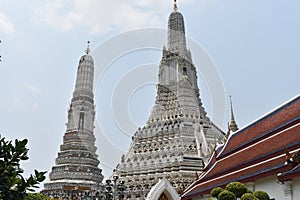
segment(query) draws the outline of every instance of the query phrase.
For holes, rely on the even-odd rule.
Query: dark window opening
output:
[[[185,67],[183,67],[183,75],[187,75],[187,68]]]

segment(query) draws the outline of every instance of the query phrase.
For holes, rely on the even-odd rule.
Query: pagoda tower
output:
[[[66,130],[60,150],[51,171],[49,175],[50,181],[44,185],[44,190],[41,192],[51,197],[56,197],[61,198],[70,197],[74,198],[84,194],[87,195],[95,195],[102,191],[103,187],[102,182],[103,178],[102,171],[98,166],[100,162],[96,153],[94,130],[95,110],[93,89],[94,69],[94,63],[90,53],[89,45],[86,50],[86,54],[80,58],[77,73],[75,88],[68,112],[68,120],[66,124]]]
[[[209,119],[202,105],[197,84],[197,76],[196,69],[193,63],[191,53],[187,48],[186,41],[184,19],[182,15],[177,9],[176,1],[175,0],[173,12],[170,14],[168,22],[168,38],[167,47],[163,48],[161,61],[159,67],[156,101],[149,118],[144,127],[138,129],[135,133],[128,153],[122,156],[121,161],[114,170],[114,174],[125,180],[126,188],[126,199],[144,199],[151,188],[161,179],[166,178],[178,191],[182,190],[192,183],[196,178],[198,173],[201,172],[207,159],[217,143],[222,143],[225,138],[225,134],[215,125]]]
[[[232,100],[231,94],[230,96],[230,102],[231,114],[231,118],[229,126],[229,130],[233,132],[236,132],[238,129],[239,131],[239,129],[235,120],[233,109]]]

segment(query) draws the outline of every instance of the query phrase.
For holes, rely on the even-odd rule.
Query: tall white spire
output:
[[[155,185],[161,177],[167,177],[178,190],[190,184],[195,178],[195,172],[200,172],[203,166],[203,160],[217,143],[223,141],[224,135],[208,118],[201,102],[197,82],[196,68],[193,63],[189,51],[187,51],[186,44],[184,21],[182,14],[177,11],[176,1],[174,1],[174,11],[170,14],[168,24],[168,43],[167,48],[163,48],[163,53],[159,68],[156,100],[149,118],[146,124],[143,128],[139,128],[134,135],[129,152],[121,158],[121,162],[116,168],[115,173],[125,179],[126,185],[128,189],[126,192],[127,197],[131,199],[143,199],[150,190],[151,185]]]
[[[94,74],[94,64],[93,59],[90,54],[89,56],[90,50],[89,46],[90,42],[88,41],[87,47],[85,51],[86,54],[80,58],[77,70],[77,76],[76,80],[75,89],[73,93],[73,97],[71,103],[68,115],[67,130],[87,130],[92,133],[94,126],[94,120],[95,116],[94,103],[93,84]]]
[[[100,162],[96,153],[94,130],[95,110],[93,88],[94,64],[92,57],[89,54],[89,42],[84,56],[83,54],[80,59],[77,70],[77,75],[75,88],[68,112],[67,128],[63,138],[63,143],[60,147],[60,151],[55,161],[56,161],[49,175],[50,181],[44,185],[46,186],[42,192],[52,198],[54,193],[65,195],[71,192],[79,194],[83,192],[82,189],[88,192],[97,191],[101,191],[103,188],[102,182],[103,178],[102,171],[98,166]]]
[[[174,2],[174,11],[170,14],[168,22],[168,50],[174,53],[179,53],[182,57],[186,57],[187,50],[186,47],[185,26],[184,23],[184,19],[181,13],[177,11],[177,5],[175,0]]]

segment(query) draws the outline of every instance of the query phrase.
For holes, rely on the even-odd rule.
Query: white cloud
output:
[[[63,31],[70,31],[74,29],[83,28],[87,29],[92,34],[106,33],[112,30],[126,30],[141,27],[153,27],[162,26],[164,23],[162,16],[163,15],[172,9],[172,5],[170,1],[154,0],[129,0],[125,1],[115,0],[106,1],[102,0],[54,0],[34,8],[34,11],[39,22],[59,29]]]
[[[161,27],[165,22],[166,15],[171,11],[173,6],[172,0],[128,0],[124,1],[118,0],[59,0],[52,0],[35,7],[34,11],[36,18],[41,24],[45,24],[60,30],[63,31],[69,31],[80,28],[88,30],[91,34],[101,34],[106,33],[112,30],[122,31],[144,27]],[[179,7],[185,4],[189,4],[194,5],[202,9],[206,8],[208,4],[210,4],[218,0],[186,0],[184,1],[178,1]]]
[[[2,32],[8,34],[14,33],[15,30],[14,25],[8,18],[5,14],[0,12],[0,32]]]

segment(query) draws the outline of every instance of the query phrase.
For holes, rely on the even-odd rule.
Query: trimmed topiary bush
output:
[[[242,195],[241,200],[259,200],[251,193],[246,193]]]
[[[270,200],[270,198],[268,194],[266,192],[262,191],[258,191],[254,192],[254,195],[257,199],[262,200]]]
[[[226,187],[226,191],[227,190],[231,192],[234,193],[237,198],[241,198],[242,195],[246,193],[247,193],[248,189],[243,183],[237,182],[233,182],[229,183]]]
[[[236,196],[234,195],[235,194],[229,191],[226,190],[222,191],[220,194],[219,192],[218,199],[219,200],[236,200]]]
[[[262,191],[256,191],[255,193],[249,189],[247,187],[245,184],[238,182],[232,182],[228,184],[227,185],[225,189],[224,189],[220,187],[215,187],[217,188],[212,189],[210,193],[213,198],[209,198],[208,200],[218,199],[219,200],[237,200],[235,199],[242,200],[270,200],[270,198],[268,194],[266,192]]]
[[[212,197],[218,197],[218,196],[224,189],[220,187],[217,187],[213,189],[210,194],[211,194]]]
[[[250,193],[253,194],[253,191],[249,189],[248,189],[246,193]]]

